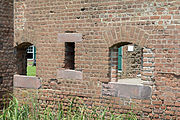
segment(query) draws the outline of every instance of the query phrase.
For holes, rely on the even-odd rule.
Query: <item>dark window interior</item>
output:
[[[27,53],[27,59],[33,59],[33,53]]]
[[[66,42],[65,45],[65,62],[64,60],[65,64],[64,68],[69,69],[75,70],[73,69],[75,69],[74,64],[75,66],[75,49],[74,51],[75,47],[75,43],[73,42]]]
[[[0,50],[4,49],[3,48],[3,43],[0,43]]]
[[[0,84],[4,83],[3,82],[3,77],[0,77]]]

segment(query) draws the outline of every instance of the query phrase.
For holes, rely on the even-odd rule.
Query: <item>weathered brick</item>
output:
[[[116,111],[126,112],[130,108],[125,106],[132,102],[137,106],[142,116],[142,119],[172,119],[179,118],[179,113],[174,113],[171,109],[179,108],[179,92],[178,85],[180,69],[179,68],[179,32],[180,28],[178,20],[179,20],[179,0],[155,0],[113,1],[87,1],[78,0],[74,1],[59,0],[53,0],[45,4],[43,0],[36,1],[34,0],[29,1],[19,0],[14,1],[15,7],[14,17],[15,21],[15,37],[14,41],[8,42],[15,46],[24,43],[28,43],[36,45],[37,49],[37,77],[40,77],[42,81],[42,87],[37,94],[39,94],[42,106],[45,107],[47,103],[52,107],[47,101],[56,101],[59,96],[63,99],[63,102],[67,103],[67,99],[73,96],[78,96],[82,98],[86,98],[87,103],[93,102],[97,105],[101,106],[106,105],[108,106],[112,103],[118,110]],[[113,69],[110,69],[110,48],[116,45],[117,46],[125,45],[125,43],[135,44],[143,49],[143,69],[140,68],[140,60],[139,55],[142,53],[130,52],[131,60],[124,59],[124,76],[134,78],[141,74],[140,78],[144,81],[141,83],[150,82],[147,85],[152,87],[152,97],[146,101],[141,100],[106,96],[102,96],[102,83],[117,82],[117,71],[117,57],[111,60],[115,60]],[[73,79],[73,76],[69,77],[57,77],[57,70],[64,68],[65,50],[64,42],[68,42],[76,41],[75,46],[75,70],[82,73],[81,79]],[[58,42],[58,34],[66,34],[64,33],[82,34],[82,38],[67,37],[66,41]],[[15,69],[18,74],[23,72],[26,73],[19,59],[20,70]],[[133,69],[129,69],[129,67],[133,65],[138,65]],[[3,42],[3,50],[8,44]],[[113,91],[104,91],[111,95]],[[17,58],[23,58],[20,54]],[[129,64],[133,61],[136,64]],[[51,79],[58,79],[52,82]],[[17,92],[22,93],[18,88]],[[162,109],[167,111],[162,113]],[[169,103],[165,102],[168,98]],[[141,117],[137,114],[139,119]],[[0,68],[0,74],[2,71]],[[8,21],[7,19],[4,24]]]
[[[12,94],[13,88],[12,84],[13,82],[13,74],[14,70],[13,67],[14,61],[13,48],[13,33],[14,35],[13,26],[13,1],[11,0],[1,0],[0,3],[0,24],[0,80],[0,111],[4,105],[4,101],[3,103],[2,100],[5,101],[6,98],[10,96],[6,95],[8,93]]]

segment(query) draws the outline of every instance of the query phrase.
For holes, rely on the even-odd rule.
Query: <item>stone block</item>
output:
[[[110,90],[104,90],[105,89],[107,89],[107,87],[103,87],[103,88],[103,91],[113,91],[113,93],[111,93],[112,98],[113,97],[128,98],[143,99],[149,99],[151,95],[151,87],[138,84],[136,85],[128,84],[124,84],[116,82],[110,82],[109,85],[110,88],[108,88]],[[107,95],[105,92],[102,92],[102,95],[107,96],[111,95],[108,93]]]
[[[24,88],[39,89],[41,86],[41,80],[36,77],[30,76],[16,75],[14,75],[14,87],[20,88]]]
[[[69,70],[57,70],[57,78],[66,79],[75,79],[76,80],[77,79],[82,80],[83,79],[82,75],[83,76],[81,71]]]
[[[78,42],[82,41],[82,34],[78,33],[59,33],[58,36],[58,42]]]

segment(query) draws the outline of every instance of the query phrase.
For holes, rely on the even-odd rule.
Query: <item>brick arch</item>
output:
[[[29,46],[34,45],[32,43],[28,42],[23,42],[23,43],[16,45],[15,48],[20,49],[27,49]]]
[[[123,26],[122,24],[122,26],[111,28],[109,28],[103,33],[104,39],[108,45],[108,47],[110,47],[121,42],[126,42],[135,44],[141,47],[146,47],[147,45],[147,41],[149,38],[149,34],[144,31],[144,30],[134,26]]]
[[[151,46],[149,46],[147,41],[149,40],[150,36],[150,35],[143,30],[134,26],[123,26],[122,24],[122,26],[111,28],[109,28],[103,33],[105,42],[107,43],[107,46],[109,50],[109,57],[111,60],[111,55],[112,51],[114,52],[113,55],[115,54],[116,56],[118,54],[118,50],[117,52],[119,46],[125,46],[123,45],[133,44],[139,46],[143,51],[143,59],[146,59],[146,61],[143,61],[143,67],[148,68],[145,70],[141,70],[142,75],[141,78],[142,82],[143,80],[143,84],[151,84],[152,79],[153,79],[154,59],[154,54],[152,50]],[[116,65],[110,66],[112,65],[111,62],[112,62],[110,59],[109,64],[109,78],[110,78],[108,82],[117,82],[117,77],[118,73],[117,69],[117,65]],[[115,58],[116,61],[117,59],[115,56],[113,56],[113,58]],[[115,63],[117,64],[117,61],[114,62],[113,60],[113,64]],[[147,64],[150,62],[152,64]],[[152,69],[149,69],[150,68]]]
[[[37,45],[36,41],[39,37],[36,31],[36,28],[33,26],[27,23],[26,23],[23,30],[16,30],[14,34],[14,47],[18,47],[16,46],[26,43],[30,43],[36,46],[37,46]]]

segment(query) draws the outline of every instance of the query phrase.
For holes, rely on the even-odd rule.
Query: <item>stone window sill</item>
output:
[[[139,82],[140,83],[137,83],[136,79],[132,79],[128,81],[128,79],[126,82],[126,79],[122,79],[117,82],[110,82],[107,84],[103,83],[102,88],[102,95],[104,96],[108,96],[124,98],[141,99],[150,99],[151,95],[151,91],[152,91],[150,86],[148,86],[144,85]],[[135,80],[136,82],[132,82],[132,80]]]
[[[13,84],[15,85],[12,85],[16,88],[24,88],[35,89],[39,89],[41,86],[41,80],[36,77],[32,76],[17,75],[14,75],[14,80]]]

